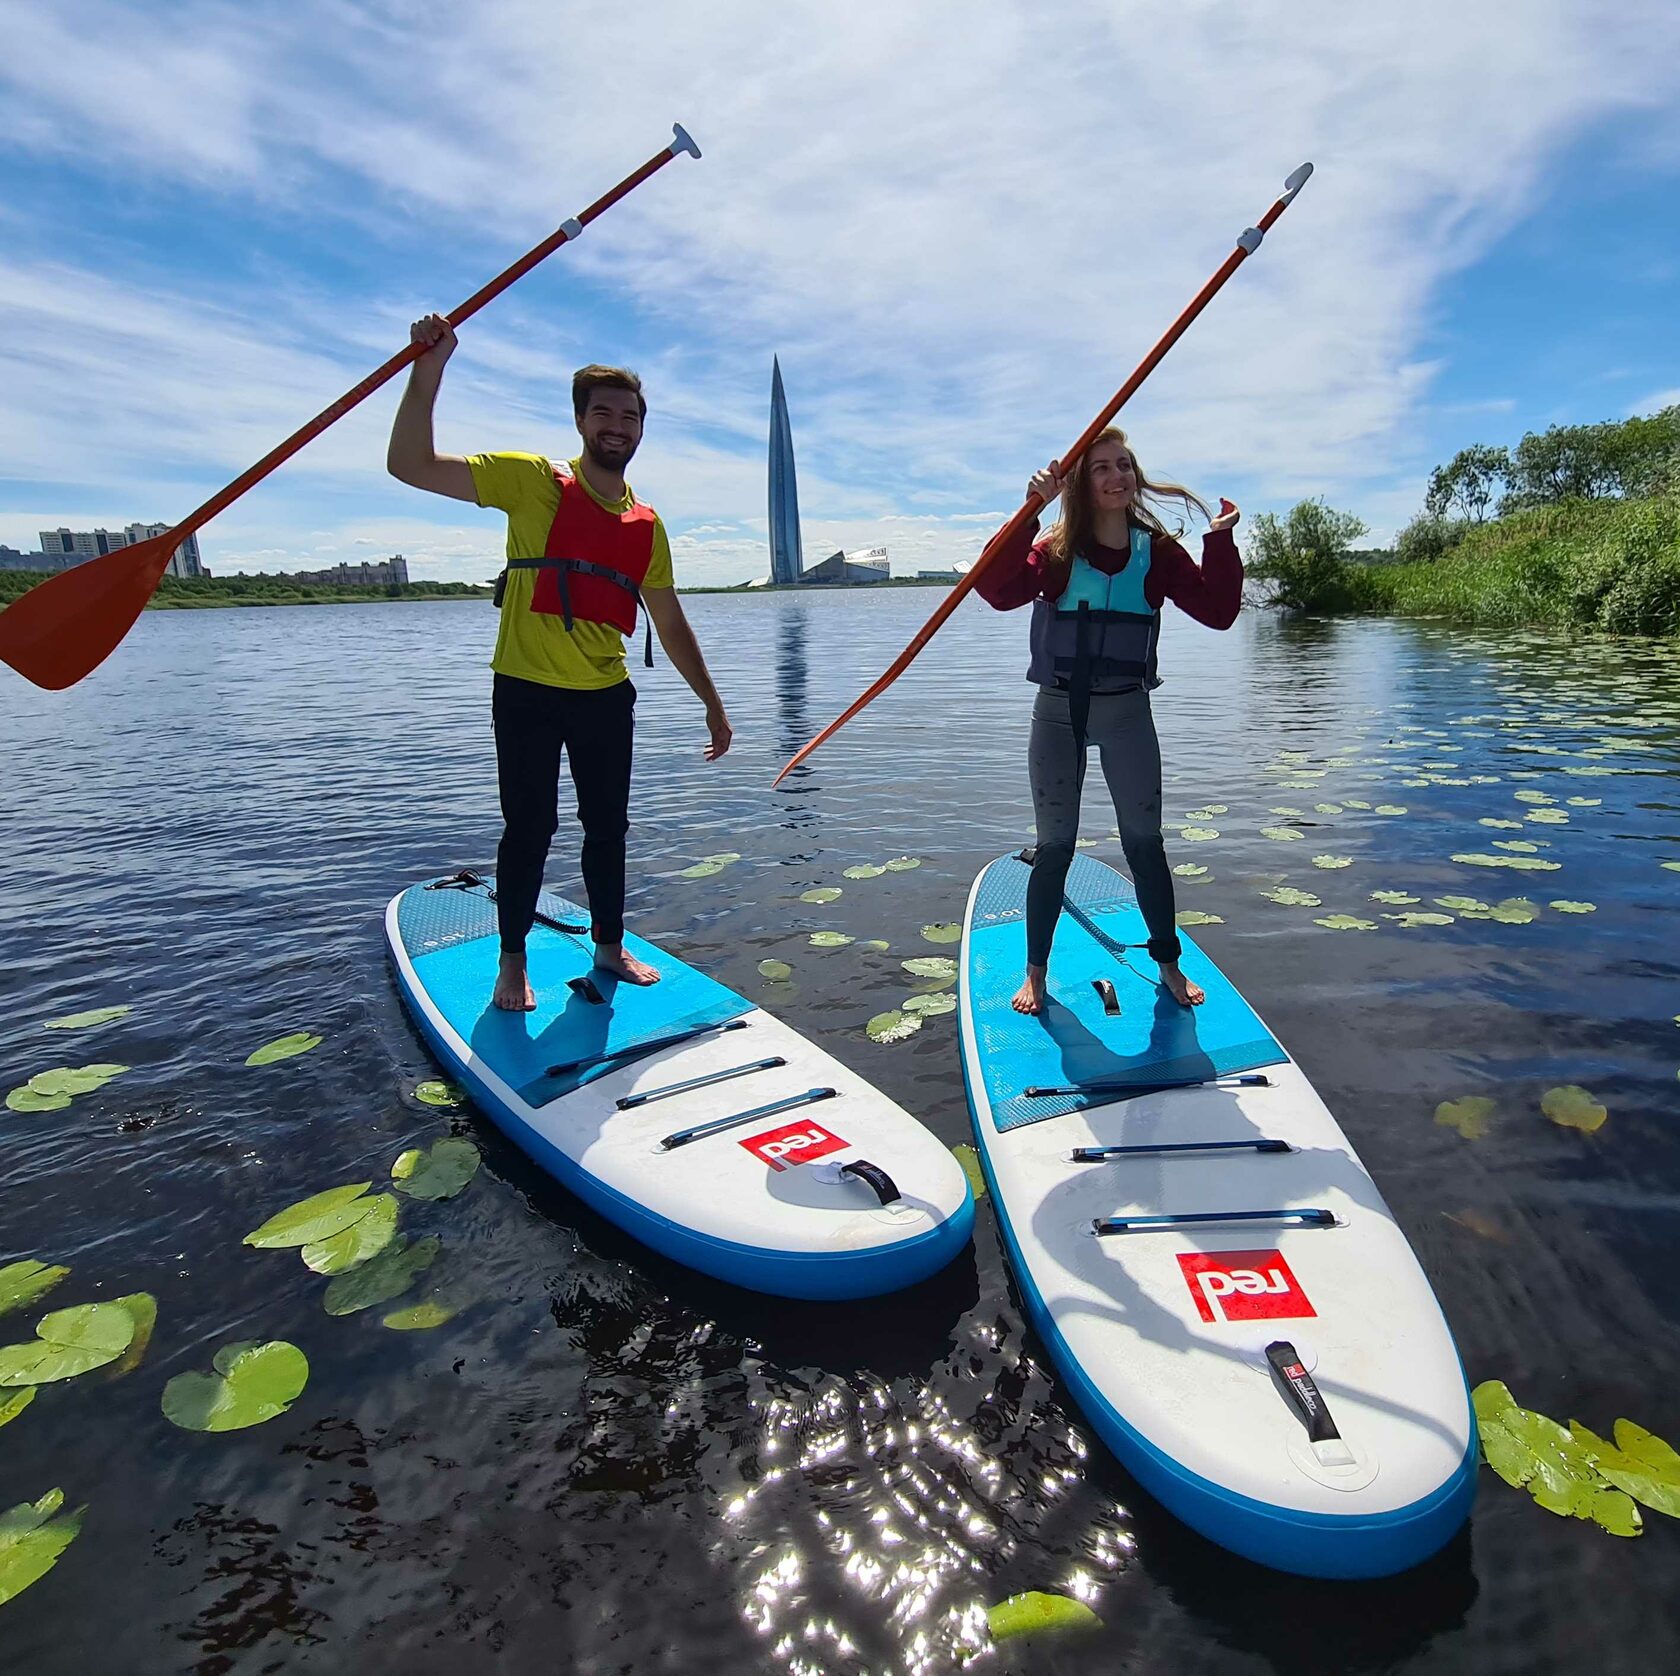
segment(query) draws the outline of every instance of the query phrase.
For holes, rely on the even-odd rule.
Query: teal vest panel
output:
[[[1130,538],[1130,557],[1124,568],[1112,577],[1106,575],[1080,556],[1072,561],[1068,586],[1055,602],[1058,613],[1077,612],[1082,603],[1094,611],[1122,612],[1137,615],[1152,615],[1153,607],[1148,603],[1144,583],[1151,564],[1151,533],[1146,529],[1133,525]]]

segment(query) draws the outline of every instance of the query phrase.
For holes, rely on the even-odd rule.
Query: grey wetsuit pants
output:
[[[1147,689],[1090,696],[1086,744],[1097,748],[1117,818],[1123,849],[1149,933],[1148,954],[1157,961],[1177,961],[1181,948],[1176,931],[1173,882],[1163,846],[1161,757]],[[1067,692],[1041,687],[1034,704],[1029,747],[1029,772],[1036,821],[1037,849],[1027,895],[1027,957],[1030,964],[1047,965],[1068,871],[1074,857],[1085,768],[1084,754],[1076,747]]]

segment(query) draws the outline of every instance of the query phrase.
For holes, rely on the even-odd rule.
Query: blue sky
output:
[[[765,572],[765,451],[771,355],[780,353],[794,423],[807,556],[885,542],[899,571],[969,557],[1018,502],[1028,472],[1074,437],[1303,158],[1319,172],[1277,229],[1160,369],[1124,417],[1147,468],[1259,511],[1320,493],[1386,538],[1417,509],[1429,469],[1463,445],[1680,401],[1680,11],[1668,0],[1606,0],[1592,9],[1514,0],[1376,8],[1281,3],[785,4],[648,0],[625,32],[602,9],[537,0],[296,0],[288,6],[0,0],[0,542],[32,549],[39,528],[178,518],[399,346],[414,313],[450,306],[687,125],[707,155],[679,160],[466,327],[439,408],[440,446],[571,452],[568,375],[583,360],[625,361],[642,371],[654,413],[631,478],[668,520],[682,581],[732,582]],[[402,489],[381,471],[393,385],[204,530],[212,569],[298,568],[403,551],[421,577],[485,577],[501,551],[498,518]]]

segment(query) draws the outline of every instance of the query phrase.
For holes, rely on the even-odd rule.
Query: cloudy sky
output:
[[[0,0],[0,542],[32,550],[40,528],[177,519],[403,343],[410,317],[452,305],[661,146],[680,119],[706,154],[679,160],[466,327],[439,406],[439,446],[570,453],[569,373],[590,358],[641,370],[654,412],[631,479],[667,518],[683,582],[725,582],[765,573],[766,430],[772,353],[780,355],[792,410],[807,555],[885,543],[898,571],[969,556],[1020,500],[1029,471],[1074,438],[1303,159],[1318,167],[1307,190],[1125,415],[1146,468],[1260,511],[1321,494],[1386,538],[1417,509],[1428,470],[1463,445],[1680,401],[1680,9],[1670,0],[1416,0],[1404,7],[1200,0],[989,0],[982,6],[896,0],[653,0],[618,10],[557,0],[299,0],[262,8],[235,0]],[[404,552],[416,576],[482,578],[501,549],[498,517],[401,489],[381,469],[393,384],[202,532],[211,569],[281,569]]]

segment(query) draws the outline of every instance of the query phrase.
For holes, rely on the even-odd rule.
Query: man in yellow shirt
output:
[[[457,339],[447,321],[435,314],[413,324],[411,339],[428,347],[415,362],[391,432],[387,464],[392,475],[414,487],[506,512],[508,561],[493,668],[493,719],[504,830],[497,857],[497,902],[502,957],[492,1002],[508,1010],[531,1010],[536,1004],[526,971],[525,940],[534,921],[544,862],[558,822],[558,773],[563,751],[569,761],[584,837],[581,860],[597,966],[639,985],[657,982],[658,971],[623,950],[623,905],[635,690],[628,677],[623,634],[634,627],[636,604],[643,606],[671,662],[705,706],[710,762],[729,750],[732,729],[676,594],[668,538],[655,512],[638,504],[623,475],[641,439],[646,407],[638,378],[623,369],[595,365],[579,370],[573,381],[574,414],[584,451],[563,470],[530,454],[438,455],[431,419],[442,374]]]

